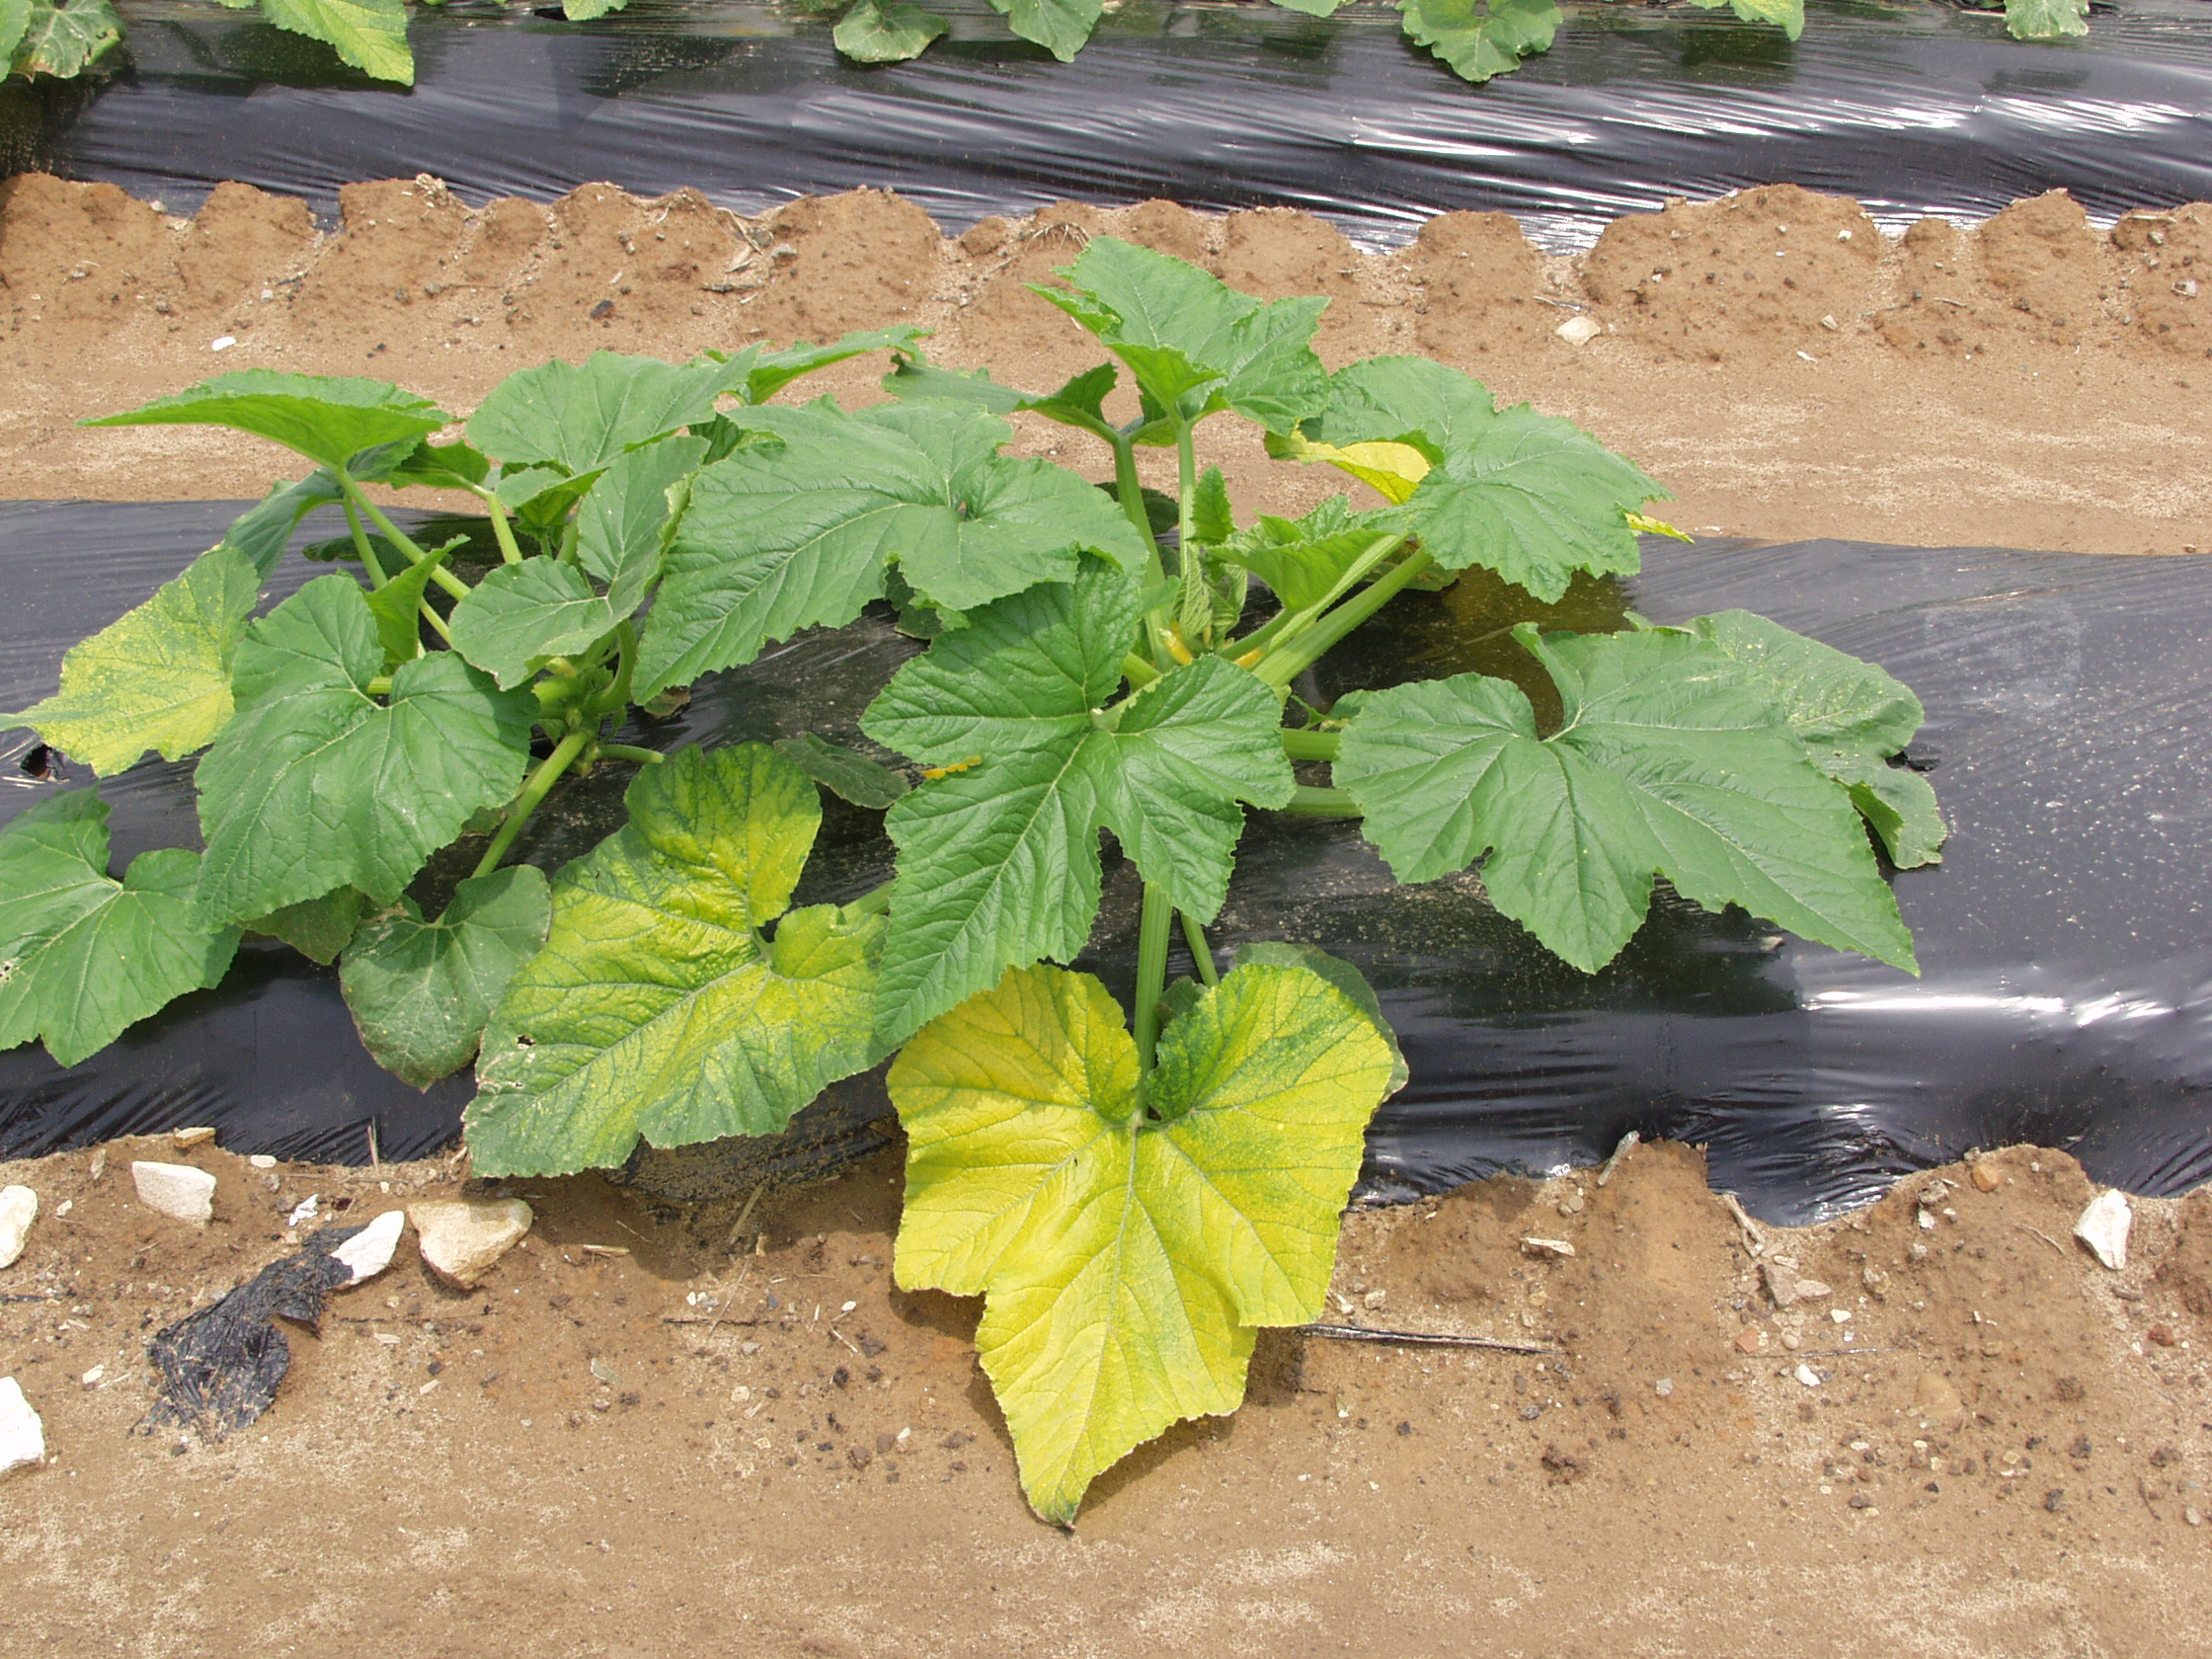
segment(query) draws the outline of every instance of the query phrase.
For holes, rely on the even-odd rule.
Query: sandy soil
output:
[[[43,1202],[25,1259],[0,1274],[0,1361],[44,1416],[52,1460],[0,1485],[0,1651],[68,1653],[990,1655],[2180,1655],[2211,1650],[2205,1372],[2193,1344],[2212,1340],[2212,1200],[2139,1204],[2133,1264],[2108,1273],[2069,1236],[2092,1188],[2067,1155],[2018,1147],[1905,1182],[1873,1210],[1801,1234],[1738,1226],[1688,1146],[1639,1147],[1609,1182],[1492,1180],[1427,1205],[1346,1218],[1337,1312],[1347,1322],[1506,1337],[1556,1351],[1537,1357],[1283,1338],[1266,1346],[1242,1413],[1171,1432],[1101,1480],[1071,1535],[1029,1518],[972,1346],[977,1305],[891,1288],[898,1153],[824,1185],[684,1207],[592,1180],[513,1183],[539,1211],[536,1232],[471,1296],[441,1290],[412,1254],[291,1337],[294,1369],[271,1415],[226,1443],[132,1433],[150,1399],[145,1338],[286,1251],[282,1214],[311,1191],[358,1216],[462,1185],[458,1165],[257,1171],[227,1153],[152,1142],[0,1167]],[[2025,201],[1972,234],[1932,222],[1890,242],[1852,204],[1781,188],[1619,223],[1581,260],[1545,260],[1501,216],[1446,215],[1397,256],[1364,256],[1304,215],[1070,207],[946,239],[910,204],[861,192],[744,222],[687,195],[642,203],[606,188],[469,210],[431,180],[355,186],[340,236],[320,237],[302,205],[225,186],[195,220],[171,220],[110,189],[26,177],[0,188],[0,493],[147,499],[258,495],[274,472],[257,445],[185,430],[83,433],[70,424],[244,364],[379,375],[468,409],[512,367],[602,347],[666,355],[912,320],[945,359],[1038,386],[1095,360],[1066,322],[1023,289],[1105,229],[1200,260],[1253,292],[1326,292],[1325,356],[1419,350],[1590,427],[1674,486],[1682,524],[1731,533],[2138,552],[2212,547],[2212,215],[2202,204],[2094,232],[2064,198]],[[215,1224],[199,1232],[138,1207],[123,1165],[142,1155],[199,1163],[221,1177]],[[1211,441],[1246,511],[1325,493],[1224,431]],[[1776,1262],[1831,1291],[1778,1308],[1763,1271]],[[1023,443],[1103,472],[1078,436],[1040,427]],[[826,384],[864,399],[880,366],[852,366]],[[1553,332],[1578,311],[1606,326],[1580,349]],[[1529,1234],[1572,1241],[1571,1261],[1527,1255]]]
[[[934,355],[1041,388],[1098,359],[1074,326],[1026,290],[1100,229],[1197,260],[1254,293],[1325,293],[1324,357],[1416,350],[1469,368],[1502,395],[1581,422],[1676,490],[1675,520],[1694,528],[1779,540],[1830,535],[1920,544],[2137,553],[2212,546],[2212,205],[2129,216],[2104,235],[2063,195],[2018,203],[1974,233],[1932,219],[1891,241],[1855,204],[1782,186],[1617,222],[1586,257],[1546,260],[1503,214],[1444,214],[1400,254],[1363,255],[1318,219],[1279,209],[1209,218],[1159,201],[1110,212],[1072,204],[1017,224],[990,219],[949,240],[913,205],[876,192],[806,200],[749,222],[684,193],[649,202],[594,185],[547,205],[507,198],[472,211],[432,179],[349,187],[342,234],[322,238],[303,204],[226,184],[193,220],[169,219],[116,190],[25,176],[0,187],[1,494],[153,499],[258,496],[274,476],[272,457],[255,443],[188,430],[77,431],[71,424],[247,364],[392,378],[463,414],[514,367],[603,347],[668,355],[908,321],[935,329]],[[1246,510],[1294,506],[1333,486],[1275,465],[1227,423],[1200,435]],[[1024,444],[1104,476],[1103,446],[1040,421]],[[875,361],[806,385],[856,401],[877,397]],[[1579,349],[1553,331],[1579,312],[1607,331]]]
[[[83,1151],[0,1168],[44,1202],[25,1260],[0,1276],[0,1362],[44,1415],[52,1461],[0,1484],[0,1648],[11,1653],[984,1655],[2118,1655],[2198,1653],[2211,1606],[2203,1343],[2212,1336],[2212,1202],[2139,1202],[2131,1265],[2106,1272],[2068,1233],[2093,1189],[2066,1154],[2018,1147],[1908,1180],[1869,1211],[1802,1233],[1738,1226],[1688,1146],[1637,1147],[1609,1181],[1493,1179],[1427,1205],[1348,1216],[1335,1297],[1346,1322],[1488,1335],[1555,1350],[1543,1356],[1382,1347],[1288,1336],[1265,1345],[1242,1412],[1172,1431],[1099,1481],[1072,1534],[1031,1520],[972,1347],[977,1304],[890,1287],[899,1153],[813,1188],[679,1210],[588,1179],[511,1182],[538,1211],[535,1232],[469,1296],[439,1289],[407,1243],[386,1276],[334,1299],[318,1334],[291,1326],[292,1371],[271,1414],[223,1444],[132,1432],[149,1399],[144,1338],[284,1252],[282,1213],[311,1191],[356,1219],[457,1185],[450,1166],[252,1171],[240,1157],[153,1141],[114,1145],[96,1178]],[[220,1178],[215,1223],[202,1232],[139,1207],[125,1165],[132,1155],[196,1162]],[[1775,1263],[1831,1289],[1778,1310],[1764,1273]],[[1572,1242],[1572,1261],[1526,1255],[1528,1234]]]

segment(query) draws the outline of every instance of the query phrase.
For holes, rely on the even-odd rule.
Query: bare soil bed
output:
[[[50,1462],[0,1484],[0,1651],[31,1653],[804,1655],[2093,1655],[2207,1651],[2212,1202],[2139,1203],[2131,1265],[2105,1271],[2070,1235],[2094,1189],[2065,1153],[2017,1146],[1906,1181],[1872,1209],[1815,1229],[1747,1231],[1709,1190],[1695,1147],[1638,1147],[1608,1181],[1493,1179],[1425,1205],[1347,1216],[1333,1317],[1511,1339],[1554,1350],[1539,1356],[1273,1339],[1242,1413],[1174,1430],[1098,1482],[1072,1534],[1031,1519],[973,1349],[977,1304],[892,1287],[898,1153],[817,1186],[678,1206],[591,1178],[508,1183],[537,1209],[534,1232],[471,1295],[442,1290],[413,1252],[290,1336],[293,1370],[270,1415],[226,1442],[133,1433],[151,1398],[146,1338],[286,1252],[284,1215],[311,1192],[346,1220],[469,1187],[461,1163],[259,1171],[224,1151],[149,1139],[0,1168],[42,1201],[26,1256],[0,1275],[0,1363],[44,1417]],[[1094,360],[1070,326],[1024,289],[1104,229],[1195,259],[1255,293],[1327,293],[1323,356],[1422,351],[1589,427],[1677,489],[1676,521],[1703,532],[2118,552],[2212,550],[2212,206],[2092,228],[2063,197],[2020,203],[1974,233],[1932,222],[1887,241],[1854,204],[1779,187],[1617,224],[1584,259],[1545,260],[1501,215],[1444,215],[1400,254],[1366,256],[1304,215],[1070,206],[950,238],[897,198],[858,192],[745,222],[686,194],[645,203],[606,187],[470,210],[432,180],[356,186],[329,237],[300,204],[226,186],[189,222],[102,188],[29,177],[0,186],[0,494],[149,499],[258,495],[276,474],[259,446],[182,428],[85,433],[72,424],[240,365],[378,375],[438,397],[459,416],[513,367],[603,347],[664,355],[914,321],[942,359],[1042,386]],[[196,1162],[220,1178],[214,1224],[195,1230],[136,1203],[129,1158]],[[1215,450],[1246,512],[1326,491],[1228,444]],[[1104,471],[1077,434],[1037,426],[1021,441]],[[807,387],[871,398],[877,362]],[[1579,349],[1554,332],[1573,313],[1605,326]],[[1529,1235],[1573,1243],[1571,1260],[1528,1254]],[[1778,1306],[1791,1276],[1829,1289]]]

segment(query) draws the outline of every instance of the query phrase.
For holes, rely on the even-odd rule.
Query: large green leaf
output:
[[[999,416],[1032,411],[1113,442],[1115,429],[1104,413],[1103,402],[1118,382],[1118,372],[1113,363],[1100,364],[1070,379],[1059,391],[1049,394],[1026,393],[994,382],[987,369],[957,370],[930,364],[915,353],[902,353],[893,371],[880,384],[901,399],[969,403]]]
[[[544,943],[552,911],[544,874],[531,866],[517,864],[462,881],[439,918],[427,922],[411,898],[361,926],[345,952],[340,978],[345,998],[369,1053],[386,1068],[420,1089],[461,1067],[476,1054],[483,1028],[514,974]]]
[[[1026,1493],[1048,1521],[1070,1522],[1091,1480],[1132,1449],[1185,1416],[1227,1413],[1240,1402],[1255,1327],[1304,1323],[1319,1313],[1334,1259],[1338,1218],[1361,1160],[1364,1128],[1388,1087],[1390,1056],[1371,1021],[1340,992],[1303,967],[1237,968],[1162,1035],[1146,1105],[1122,1011],[1094,979],[1050,968],[1024,969],[922,1029],[893,1065],[889,1086],[908,1137],[907,1196],[895,1259],[899,1284],[988,1297],[977,1345],[1013,1438]]]
[[[1409,442],[1422,449],[1431,463],[1440,460],[1454,447],[1468,444],[1498,418],[1494,398],[1484,383],[1468,374],[1424,356],[1397,356],[1360,359],[1331,374],[1327,409],[1303,427],[1309,436],[1337,447],[1379,441]]]
[[[196,903],[214,921],[247,920],[351,883],[381,904],[392,905],[431,852],[454,839],[475,811],[507,803],[520,784],[536,700],[528,691],[503,692],[451,652],[435,652],[403,665],[393,673],[388,706],[366,689],[386,658],[361,590],[347,576],[317,579],[249,629],[238,650],[234,674],[235,716],[197,770],[200,821],[208,843]]]
[[[1012,32],[1018,37],[1045,46],[1061,62],[1069,62],[1089,38],[1104,9],[1103,0],[990,0],[992,7],[1005,17]]]
[[[324,967],[336,962],[351,942],[365,912],[373,908],[365,895],[347,885],[312,900],[299,902],[245,923],[245,931],[276,938]]]
[[[1887,765],[1887,758],[1903,750],[1922,725],[1925,711],[1915,695],[1881,669],[1747,611],[1733,610],[1694,619],[1690,631],[1715,645],[1753,687],[1774,700],[1821,768],[1847,787],[1854,801],[1881,836],[1892,861],[1902,869],[1938,861],[1946,830],[1932,786],[1916,772]]]
[[[782,441],[741,449],[697,475],[684,522],[667,556],[667,578],[645,628],[637,686],[641,698],[708,672],[751,661],[766,642],[814,625],[842,625],[884,592],[886,566],[895,560],[906,582],[928,604],[959,612],[1037,584],[1069,579],[1083,550],[1096,551],[1131,569],[1143,568],[1148,554],[1130,523],[1102,494],[1059,466],[997,455],[1011,429],[991,415],[939,402],[894,403],[851,414],[824,405],[745,411],[744,420]]]
[[[629,824],[555,878],[552,930],[542,951],[514,976],[486,1033],[478,1066],[479,1093],[467,1111],[467,1140],[479,1174],[553,1173],[621,1163],[642,1136],[658,1146],[777,1131],[827,1084],[868,1066],[881,1055],[869,1038],[880,916],[847,920],[834,906],[784,911],[821,823],[817,788],[795,765],[761,745],[748,745],[708,753],[689,748],[640,774],[628,789]],[[775,921],[772,943],[759,931]]]
[[[56,0],[31,0],[21,11],[21,27],[8,53],[14,73],[27,77],[40,73],[64,79],[79,75],[122,39],[121,20],[107,0],[67,0],[67,4],[56,4]],[[6,9],[0,9],[0,41],[8,36]]]
[[[908,0],[893,0],[888,4],[879,4],[877,0],[860,0],[839,21],[831,34],[836,50],[860,62],[892,62],[913,58],[949,30],[946,18]]]
[[[1464,80],[1478,83],[1519,67],[1522,57],[1549,48],[1562,16],[1553,0],[1398,0],[1405,34],[1440,58]]]
[[[28,28],[32,10],[31,0],[0,0],[0,74],[4,74],[13,65],[18,46]]]
[[[1414,490],[1402,512],[1423,550],[1447,570],[1485,566],[1549,604],[1562,596],[1575,573],[1631,574],[1639,568],[1639,547],[1625,516],[1648,500],[1667,496],[1659,485],[1567,421],[1539,415],[1525,405],[1501,411],[1470,439],[1454,443]]]
[[[225,374],[126,413],[83,421],[84,426],[212,425],[251,434],[278,443],[329,467],[342,468],[359,451],[397,442],[412,442],[447,425],[449,417],[434,403],[384,382],[361,378],[338,378],[254,369]]]
[[[1540,659],[1558,688],[1565,714],[1559,731],[1540,739],[1529,701],[1512,683],[1471,673],[1363,695],[1333,771],[1364,811],[1366,831],[1402,881],[1427,881],[1488,856],[1481,873],[1491,901],[1573,966],[1593,972],[1617,955],[1645,917],[1655,873],[1710,910],[1733,903],[1808,937],[1912,970],[1912,945],[1846,793],[1818,769],[1776,710],[1710,643],[1675,631],[1540,639],[1526,624],[1516,635]]]
[[[2017,39],[2046,40],[2083,35],[2088,32],[2089,0],[2007,0],[2005,9],[2009,32]]]
[[[1112,237],[1093,237],[1063,276],[1074,286],[1070,289],[1039,284],[1033,290],[1069,314],[1128,364],[1146,397],[1148,417],[1170,410],[1185,424],[1228,408],[1274,431],[1283,431],[1325,407],[1328,376],[1309,343],[1326,300],[1299,297],[1263,303],[1185,262]],[[1147,435],[1147,441],[1173,441],[1172,430]]]
[[[705,358],[679,366],[656,358],[597,352],[580,365],[556,360],[512,374],[489,393],[467,424],[469,442],[510,469],[547,463],[575,476],[595,473],[631,448],[713,417],[716,399],[744,383],[745,372],[728,362]]]
[[[1394,1095],[1409,1080],[1410,1071],[1395,1034],[1382,1013],[1380,999],[1364,974],[1353,964],[1305,943],[1282,941],[1256,941],[1239,946],[1235,959],[1235,967],[1266,966],[1303,968],[1317,975],[1340,991],[1370,1020],[1390,1055],[1391,1067],[1384,1098]]]
[[[453,648],[507,688],[519,684],[547,658],[584,651],[637,611],[660,573],[664,551],[680,515],[688,479],[708,446],[703,438],[684,436],[651,443],[620,456],[597,477],[577,510],[577,564],[548,556],[495,568],[454,607],[449,620]],[[603,592],[593,586],[591,576],[606,584]]]
[[[264,15],[280,27],[332,45],[342,60],[381,80],[412,86],[416,73],[407,41],[408,13],[401,0],[259,0]]]
[[[0,721],[33,727],[44,741],[91,765],[103,777],[122,771],[151,750],[171,760],[211,742],[232,716],[231,661],[258,598],[258,575],[248,557],[225,544],[203,554],[145,602],[64,654],[58,694],[19,714],[0,714]]]
[[[1729,6],[1740,21],[1780,26],[1788,40],[1795,40],[1801,36],[1804,22],[1803,0],[1694,0],[1695,4],[1708,10]],[[2085,9],[2087,0],[2080,0]],[[2063,4],[2074,0],[2062,0]]]
[[[1344,497],[1332,497],[1297,521],[1262,514],[1251,526],[1232,535],[1217,549],[1218,558],[1250,571],[1266,583],[1288,609],[1298,610],[1321,601],[1359,559],[1371,551],[1380,537],[1396,533],[1402,517],[1390,510],[1367,514],[1354,511]]]
[[[885,823],[900,851],[881,985],[879,1028],[888,1043],[996,982],[1006,967],[1073,956],[1087,937],[1100,898],[1099,829],[1111,828],[1146,879],[1164,885],[1177,908],[1209,921],[1222,905],[1243,820],[1238,801],[1276,807],[1288,801],[1294,780],[1281,749],[1277,700],[1255,677],[1215,656],[1200,659],[1108,710],[1142,603],[1134,582],[1092,560],[1075,583],[1037,588],[982,610],[898,673],[862,719],[868,736],[933,768],[954,768],[895,803]]]
[[[0,830],[0,1050],[41,1037],[56,1063],[69,1067],[106,1047],[127,1027],[187,991],[215,986],[229,966],[239,935],[234,927],[202,927],[192,918],[190,903],[199,856],[184,848],[142,852],[119,882],[109,876],[108,806],[90,791],[75,791],[38,802]]]

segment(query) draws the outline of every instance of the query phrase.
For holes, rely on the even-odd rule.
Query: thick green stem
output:
[[[1280,734],[1286,756],[1294,760],[1335,761],[1340,746],[1341,732],[1284,728]]]
[[[1325,653],[1428,568],[1431,562],[1427,553],[1415,553],[1301,635],[1274,649],[1253,671],[1256,676],[1279,690],[1286,690],[1292,679],[1321,658]]]
[[[532,812],[590,742],[589,733],[579,731],[568,734],[530,774],[507,811],[504,821],[472,875],[481,877],[496,869]]]
[[[1124,676],[1129,679],[1133,687],[1139,689],[1155,682],[1161,677],[1160,672],[1145,659],[1133,653],[1126,656],[1122,666]]]
[[[1256,650],[1270,650],[1287,638],[1297,638],[1342,596],[1359,584],[1405,540],[1404,533],[1382,536],[1354,561],[1320,598],[1295,611],[1285,609],[1246,637],[1224,648],[1224,654],[1239,660],[1249,657]]]
[[[1211,948],[1201,925],[1188,912],[1179,912],[1186,942],[1192,954],[1197,974],[1202,983],[1210,987],[1219,983],[1219,975]]]
[[[887,880],[868,892],[840,907],[841,915],[847,922],[887,913],[890,907],[894,883]]]
[[[1290,815],[1332,818],[1356,818],[1364,816],[1348,789],[1299,786],[1294,789],[1292,799],[1282,810]]]
[[[616,625],[614,636],[620,655],[620,664],[613,685],[592,704],[591,712],[597,715],[619,713],[628,707],[633,683],[639,641],[634,625],[626,619]]]
[[[501,550],[503,561],[511,566],[523,563],[523,556],[514,538],[507,510],[495,493],[482,492],[482,498],[487,504],[495,537]]]
[[[349,503],[357,505],[411,564],[420,564],[427,556],[426,552],[394,524],[387,515],[370,501],[351,477],[340,471],[337,475]],[[440,565],[433,573],[432,579],[456,599],[465,598],[470,591],[469,586]]]
[[[349,499],[343,503],[344,509],[355,545],[366,571],[372,591],[381,589],[388,579],[374,553],[372,545],[354,503]]]
[[[662,751],[635,746],[602,743],[596,747],[595,753],[597,757],[618,760],[624,760],[642,764],[661,764],[667,759],[667,755]]]
[[[1146,882],[1143,898],[1136,995],[1135,1026],[1142,1074],[1147,1075],[1152,1068],[1159,1026],[1159,1005],[1165,987],[1167,959],[1174,909],[1162,885]]]
[[[1158,561],[1157,549],[1144,504],[1142,488],[1137,468],[1134,444],[1128,435],[1117,435],[1113,440],[1116,468],[1116,492],[1125,513],[1146,547],[1151,550],[1150,579],[1155,583],[1164,577]]]

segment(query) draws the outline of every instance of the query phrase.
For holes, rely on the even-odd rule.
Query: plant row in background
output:
[[[1524,57],[1547,50],[1564,18],[1555,0],[1388,0],[1401,15],[1405,34],[1468,81],[1480,82],[1518,67]],[[18,76],[74,77],[95,67],[123,40],[123,23],[109,0],[0,0],[0,56]],[[416,69],[407,37],[408,0],[219,0],[237,10],[255,6],[275,26],[328,43],[344,62],[379,80],[412,85]],[[832,33],[835,46],[845,57],[869,64],[916,57],[951,29],[947,18],[912,0],[855,0],[840,15]],[[1066,62],[1086,43],[1107,8],[1106,0],[988,0],[1016,37],[1043,46]],[[2003,0],[2009,33],[2022,40],[2053,40],[2086,34],[2090,0]],[[1804,28],[1803,0],[1689,0],[1704,10],[1730,9],[1742,21],[1778,28],[1794,40]],[[563,15],[571,22],[588,22],[621,10],[628,0],[563,0]],[[1327,19],[1355,0],[1271,0],[1301,14]]]
[[[1257,1329],[1317,1315],[1370,1116],[1407,1074],[1374,992],[1355,969],[1299,940],[1248,945],[1224,964],[1204,934],[1225,901],[1248,809],[1355,820],[1400,881],[1478,867],[1490,902],[1573,966],[1595,972],[1641,926],[1659,878],[1709,910],[1737,905],[1799,934],[1911,970],[1912,947],[1881,866],[1932,862],[1944,832],[1926,781],[1891,762],[1920,725],[1920,704],[1884,672],[1743,611],[1590,635],[1518,628],[1530,687],[1472,672],[1309,701],[1305,671],[1393,596],[1481,567],[1548,603],[1580,576],[1633,573],[1656,483],[1584,434],[1423,357],[1368,358],[1329,374],[1310,349],[1322,299],[1254,300],[1179,260],[1100,237],[1043,293],[1111,357],[1049,394],[928,364],[910,329],[675,364],[606,354],[513,375],[443,443],[446,412],[382,382],[236,372],[95,425],[216,425],[274,438],[309,462],[147,603],[68,653],[55,697],[10,718],[109,777],[142,758],[196,753],[202,847],[148,851],[115,876],[97,791],[55,792],[0,830],[0,1045],[39,1039],[72,1065],[177,995],[219,981],[243,932],[276,936],[332,962],[369,1051],[414,1084],[477,1064],[464,1135],[478,1175],[548,1174],[618,1164],[636,1147],[776,1132],[827,1084],[883,1062],[909,1144],[898,1281],[987,1299],[978,1340],[1038,1511],[1067,1521],[1093,1476],[1177,1418],[1235,1408]],[[803,629],[843,625],[886,600],[928,648],[889,676],[861,725],[907,771],[813,737],[667,753],[626,741],[625,724]],[[1286,464],[1334,466],[1364,486],[1299,516],[1238,516],[1195,435],[1215,420],[1251,422]],[[524,823],[568,775],[630,766],[626,825],[551,877],[512,858]],[[843,903],[791,907],[822,818],[821,787],[885,816],[895,874]],[[1133,1002],[1067,967],[1093,934],[1107,832],[1144,880]],[[496,561],[411,539],[363,486],[464,490],[483,506]],[[896,354],[888,403],[765,402],[810,369],[877,348]],[[306,512],[342,508],[349,533],[308,553],[344,563],[261,614],[261,590]],[[1021,411],[1087,433],[1113,460],[1108,481],[1002,452]],[[1145,448],[1173,455],[1173,497],[1139,484]]]

